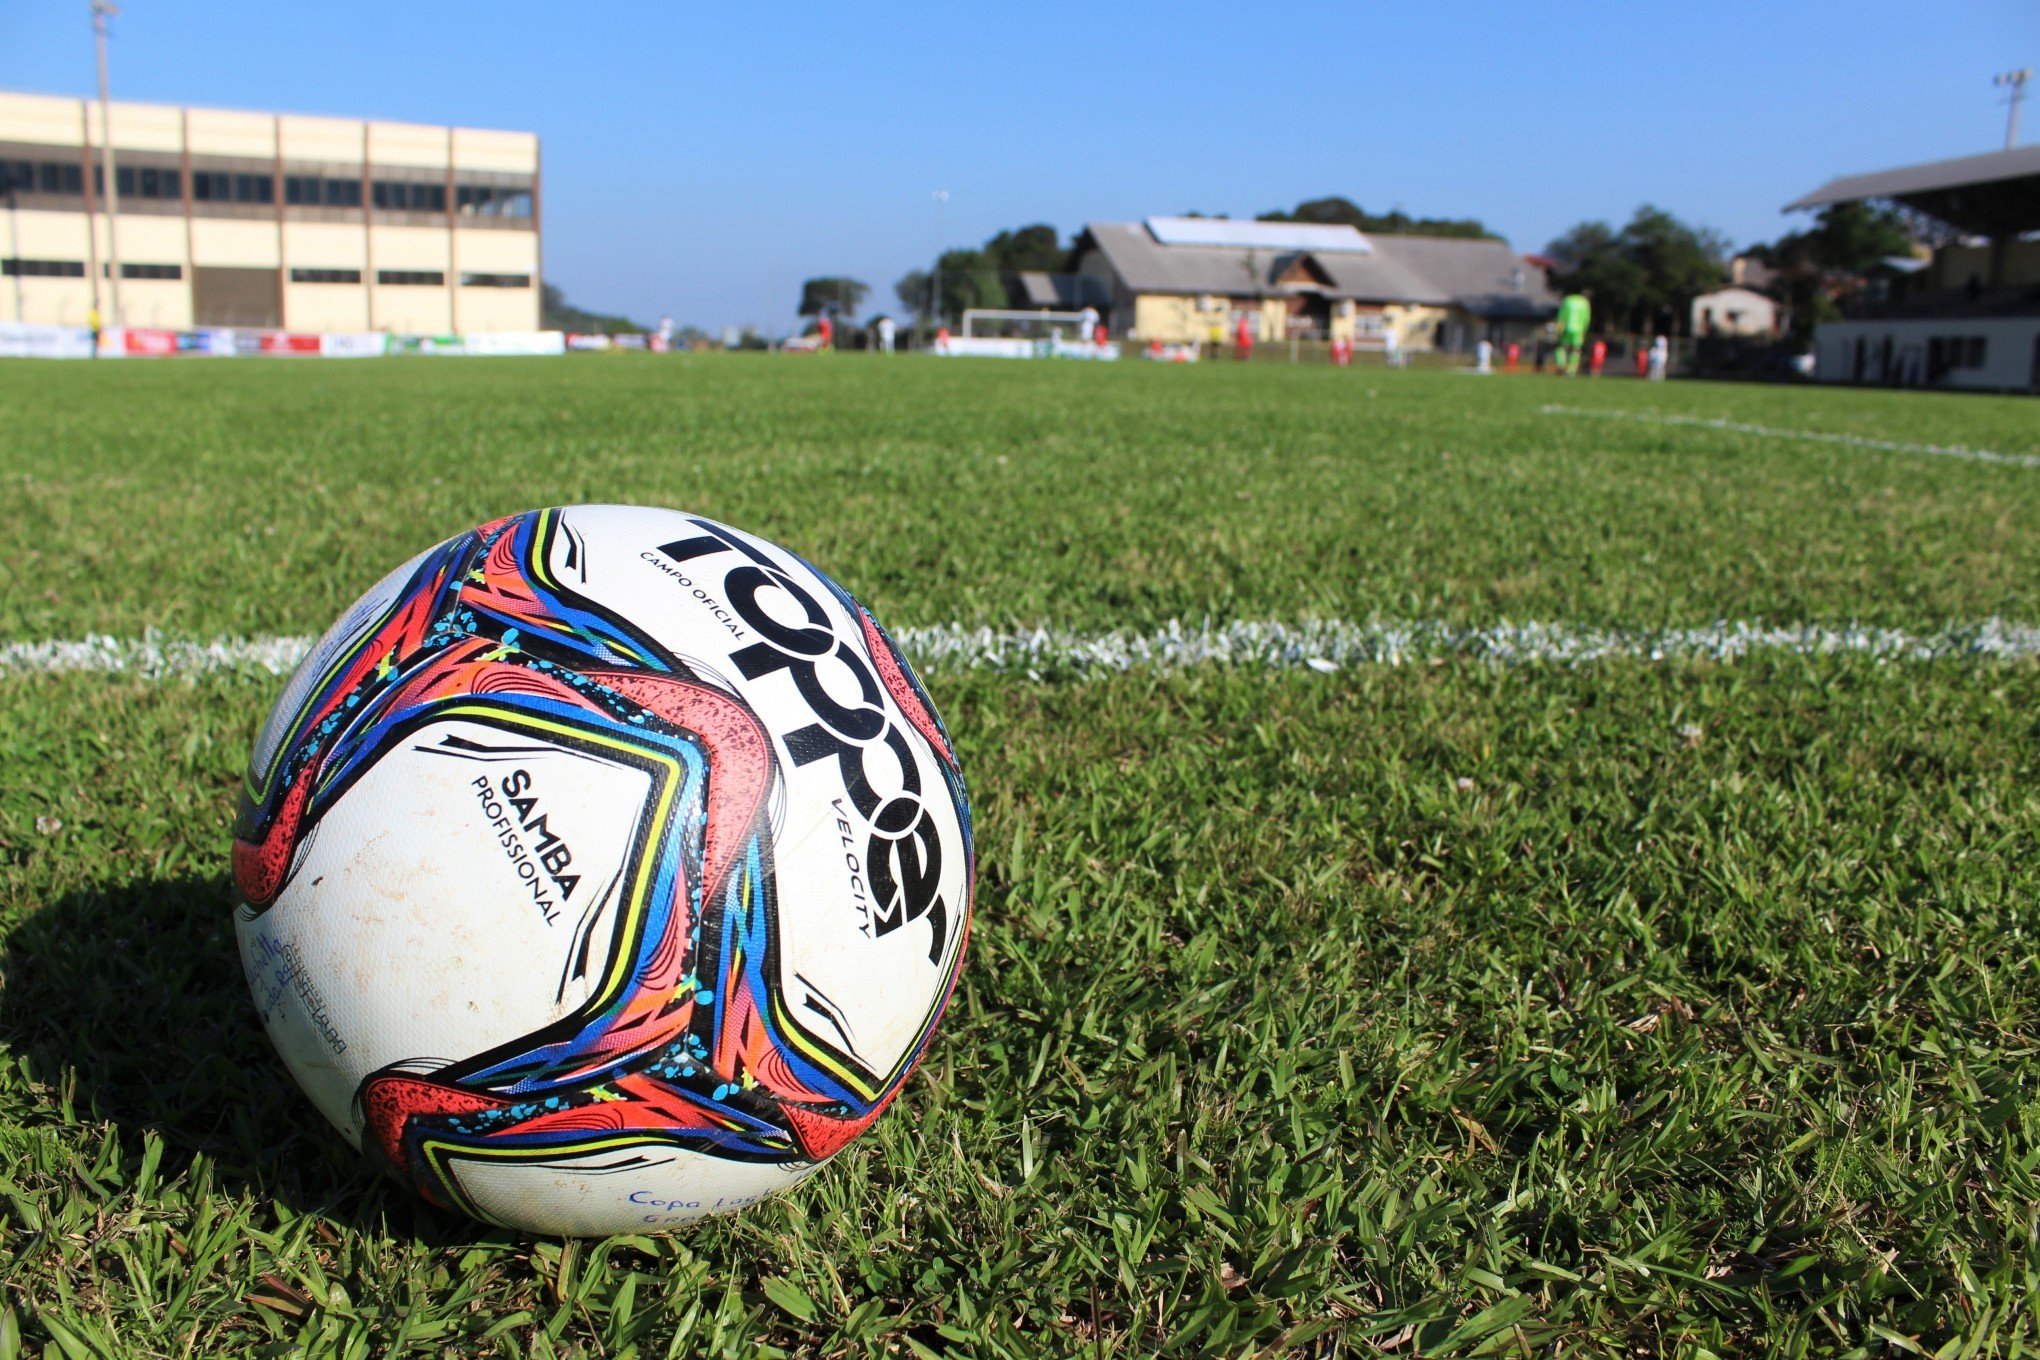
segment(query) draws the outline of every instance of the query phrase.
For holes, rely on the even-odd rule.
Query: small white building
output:
[[[1767,336],[1778,334],[1782,310],[1776,300],[1750,287],[1731,285],[1695,297],[1691,305],[1690,322],[1692,335]]]

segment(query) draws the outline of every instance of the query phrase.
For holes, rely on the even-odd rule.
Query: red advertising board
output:
[[[166,329],[144,328],[127,328],[124,332],[124,352],[129,355],[163,356],[176,354],[178,350],[178,332]]]
[[[321,349],[320,337],[315,334],[298,334],[279,332],[264,332],[261,338],[261,352],[265,354],[319,354]]]

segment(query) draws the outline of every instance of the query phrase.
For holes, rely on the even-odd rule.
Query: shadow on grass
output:
[[[298,1090],[258,1022],[242,973],[232,925],[233,892],[225,876],[136,879],[80,891],[42,907],[9,933],[0,957],[0,1050],[27,1063],[29,1122],[111,1123],[120,1131],[125,1159],[141,1157],[144,1131],[155,1131],[166,1143],[163,1170],[175,1175],[200,1153],[213,1162],[214,1185],[370,1231],[399,1233],[434,1240],[474,1236],[477,1226],[424,1205],[374,1172]]]

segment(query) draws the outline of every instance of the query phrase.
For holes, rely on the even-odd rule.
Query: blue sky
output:
[[[1340,192],[1371,210],[1477,217],[1532,251],[1581,218],[1622,219],[1647,200],[1747,244],[1789,227],[1778,206],[1835,174],[1997,148],[2006,112],[1990,75],[2040,61],[2040,5],[2029,0],[1671,5],[1402,4],[897,6],[455,3],[253,4],[238,0],[126,0],[111,49],[116,98],[536,130],[544,140],[546,274],[580,304],[703,325],[788,326],[802,277],[852,273],[889,306],[893,280],[946,244],[974,244],[999,228],[1046,220],[1069,234],[1086,222],[1191,210],[1244,215]],[[86,0],[0,0],[0,88],[84,95],[94,84]],[[2040,96],[2026,106],[2027,141],[2040,139]]]

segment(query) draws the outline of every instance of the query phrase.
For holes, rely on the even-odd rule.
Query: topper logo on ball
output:
[[[762,639],[729,654],[747,681],[785,672],[816,722],[786,733],[781,740],[797,769],[833,757],[838,763],[846,796],[869,826],[866,855],[875,900],[869,930],[880,938],[915,920],[927,919],[931,930],[929,962],[940,963],[948,935],[948,906],[939,889],[943,852],[938,827],[922,800],[922,777],[907,732],[888,715],[879,681],[855,646],[838,636],[823,605],[761,550],[712,522],[690,517],[702,534],[662,545],[658,551],[680,565],[727,551],[744,559],[726,570],[721,587],[734,610]],[[839,666],[854,681],[861,701],[845,705],[831,694],[818,673],[823,663]],[[773,590],[784,592],[805,615],[804,625],[783,624],[762,606],[761,594]],[[865,762],[874,759],[896,763],[900,792],[880,796]]]

